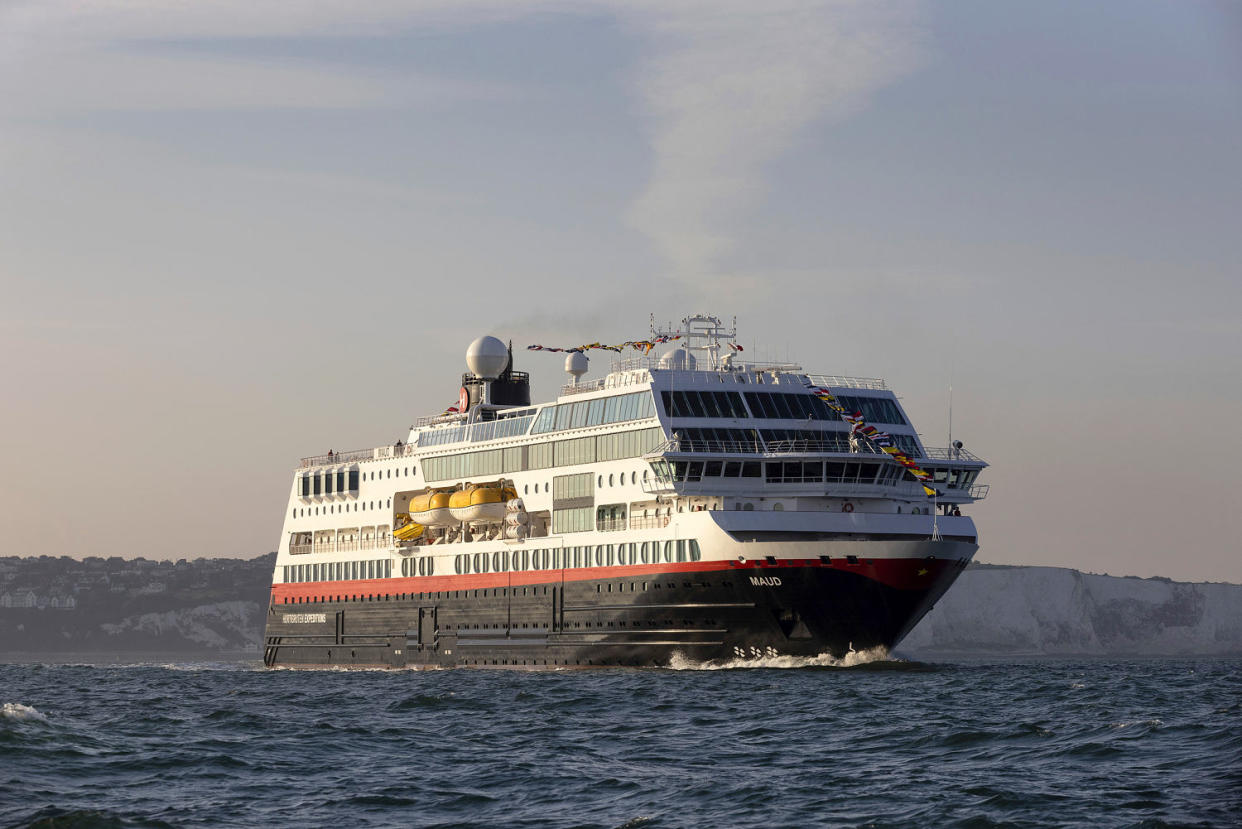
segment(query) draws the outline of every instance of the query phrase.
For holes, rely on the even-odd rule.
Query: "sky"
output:
[[[1242,6],[1231,2],[793,2],[689,1],[214,2],[8,0],[0,8],[0,446],[0,555],[255,556],[277,547],[293,469],[301,456],[389,444],[456,399],[467,344],[482,333],[545,346],[643,338],[650,322],[704,312],[738,320],[741,342],[759,359],[795,360],[814,372],[887,378],[929,445],[946,445],[951,386],[953,437],[989,461],[990,496],[973,507],[984,562],[1065,566],[1108,574],[1242,582],[1242,547],[1232,521],[1242,484]],[[564,377],[556,356],[519,353],[539,401],[554,396]]]

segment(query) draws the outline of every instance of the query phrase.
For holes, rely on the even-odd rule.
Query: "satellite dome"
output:
[[[575,382],[588,371],[589,364],[589,360],[585,354],[581,352],[576,351],[568,354],[566,358],[564,367],[566,372],[574,378]]]
[[[677,347],[662,356],[659,363],[659,367],[663,369],[684,370],[694,370],[696,363],[694,355],[684,348]]]
[[[470,371],[476,376],[486,380],[495,380],[504,370],[508,364],[509,358],[508,349],[502,341],[492,336],[483,336],[472,342],[466,351],[466,364]]]

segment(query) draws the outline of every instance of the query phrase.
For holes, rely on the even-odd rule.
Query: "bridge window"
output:
[[[849,412],[860,412],[868,423],[877,423],[907,425],[907,421],[902,415],[899,408],[893,400],[883,397],[876,397],[856,395],[837,395],[836,400]]]

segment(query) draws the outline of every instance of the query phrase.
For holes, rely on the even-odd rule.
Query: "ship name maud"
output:
[[[282,623],[322,623],[326,622],[326,613],[292,613],[290,614],[282,614],[281,619]]]
[[[749,578],[753,586],[781,586],[782,584],[780,577],[752,577]]]

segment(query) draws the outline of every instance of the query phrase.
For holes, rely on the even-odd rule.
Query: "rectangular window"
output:
[[[741,419],[747,418],[748,414],[745,408],[740,394],[736,392],[714,392],[722,412],[727,409],[729,413],[727,416],[732,418]]]
[[[779,417],[786,419],[798,419],[799,416],[796,414],[794,409],[790,408],[789,401],[791,395],[781,394],[772,394],[771,401],[776,407],[779,413]]]
[[[556,412],[557,406],[547,406],[541,410],[536,418],[532,430],[532,434],[540,434],[550,432],[555,428]]]
[[[597,399],[589,402],[588,408],[587,421],[587,426],[597,426],[603,424],[603,419],[605,399]]]
[[[572,404],[557,405],[557,410],[555,427],[557,431],[569,428],[572,411]]]
[[[571,407],[570,428],[581,428],[586,426],[587,417],[589,409],[587,402],[579,402],[570,404]]]
[[[549,442],[538,444],[533,444],[528,447],[528,467],[532,470],[548,468],[552,466],[553,462],[553,444]]]
[[[553,480],[553,500],[565,500],[592,496],[594,492],[593,477],[592,473],[580,473],[582,474],[555,476]]]
[[[766,418],[770,417],[763,401],[767,395],[755,392],[744,392],[745,400],[754,418]]]
[[[576,508],[553,510],[553,532],[558,534],[587,531],[592,529],[592,515],[593,511],[591,507]]]
[[[603,420],[604,423],[613,423],[618,422],[619,400],[615,395],[614,397],[605,398]]]
[[[554,466],[564,466],[595,462],[595,436],[559,441],[554,444]]]

